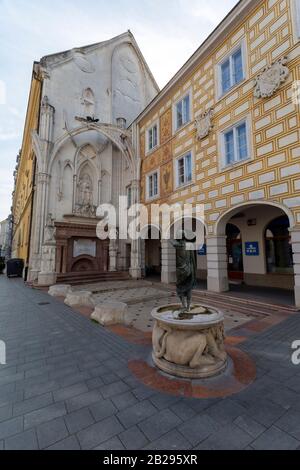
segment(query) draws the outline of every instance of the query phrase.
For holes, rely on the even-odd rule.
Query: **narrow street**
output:
[[[252,334],[241,340],[237,333],[230,333],[229,343],[239,339],[238,349],[249,357],[256,365],[256,380],[241,391],[222,398],[198,398],[176,395],[172,387],[161,394],[153,381],[153,386],[146,386],[133,371],[132,362],[141,360],[150,363],[150,345],[137,345],[97,325],[45,293],[25,287],[21,280],[10,280],[0,276],[0,340],[5,342],[7,350],[6,365],[0,365],[0,449],[156,449],[300,449],[300,367],[292,364],[292,343],[300,337],[299,313],[290,313],[276,325],[269,324],[265,329],[252,328]],[[204,382],[211,388],[221,379],[215,378]]]

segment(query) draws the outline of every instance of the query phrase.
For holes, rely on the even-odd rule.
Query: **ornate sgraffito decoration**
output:
[[[288,57],[283,57],[270,65],[264,68],[264,70],[256,77],[254,85],[255,87],[254,92],[254,96],[258,98],[268,98],[274,95],[274,94],[287,79],[289,75],[289,69],[286,65],[288,61]]]
[[[209,109],[208,111],[198,117],[195,121],[196,130],[196,134],[197,140],[200,140],[207,137],[213,128],[212,117],[213,119],[213,109]]]
[[[171,138],[172,134],[172,113],[170,109],[162,115],[161,120],[160,130],[161,134],[161,143],[163,143],[167,141]]]

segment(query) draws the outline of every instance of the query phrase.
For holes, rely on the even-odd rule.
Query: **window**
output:
[[[158,125],[156,124],[148,130],[148,150],[149,152],[155,148],[158,144]]]
[[[192,168],[192,157],[191,152],[183,157],[179,158],[176,162],[176,166],[177,166],[176,170],[177,180],[177,186],[181,186],[189,183],[192,182],[193,175]]]
[[[241,82],[245,78],[244,69],[243,51],[241,47],[231,55],[220,65],[221,81],[221,96],[227,92],[234,86]]]
[[[247,122],[242,122],[229,130],[223,133],[224,162],[225,166],[233,164],[237,162],[245,160],[249,158],[249,154],[247,130]]]
[[[129,209],[132,205],[132,188],[133,187],[129,186],[127,188],[127,203]]]
[[[190,121],[190,96],[189,94],[186,96],[180,101],[176,104],[175,109],[175,130],[179,129]]]
[[[149,200],[158,196],[158,173],[156,172],[154,173],[153,173],[147,177],[147,194]]]

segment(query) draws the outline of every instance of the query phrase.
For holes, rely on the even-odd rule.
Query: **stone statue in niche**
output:
[[[81,101],[83,108],[83,112],[82,110],[83,117],[88,119],[89,118],[90,118],[92,122],[95,115],[95,99],[94,94],[91,88],[88,88],[83,91],[83,93]]]
[[[274,94],[287,79],[289,75],[289,68],[286,66],[288,61],[288,57],[283,57],[265,68],[256,78],[254,84],[255,88],[254,92],[254,96],[258,98],[268,98],[273,96]]]
[[[55,237],[55,220],[50,212],[47,217],[47,220],[45,226],[45,235],[44,239],[45,243],[53,242]]]
[[[91,179],[89,175],[85,172],[79,180],[77,189],[78,193],[78,200],[75,211],[76,214],[87,217],[96,217],[96,206],[93,205],[93,184]]]
[[[208,136],[210,132],[213,128],[212,118],[213,116],[213,109],[209,109],[208,111],[201,115],[195,120],[195,124],[197,132],[196,137],[197,135],[197,140],[200,140]]]

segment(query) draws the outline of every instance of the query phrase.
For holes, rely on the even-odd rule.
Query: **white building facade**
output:
[[[96,229],[98,223],[97,208],[102,204],[113,204],[118,211],[119,197],[130,194],[132,203],[139,200],[140,163],[135,156],[132,146],[132,133],[127,127],[158,93],[158,87],[131,33],[128,32],[109,41],[45,57],[35,67],[35,73],[42,82],[39,130],[32,133],[33,147],[37,162],[32,224],[28,279],[42,285],[48,285],[81,275],[121,271],[129,271],[134,278],[139,275],[139,263],[137,251],[130,241],[98,240]]]

